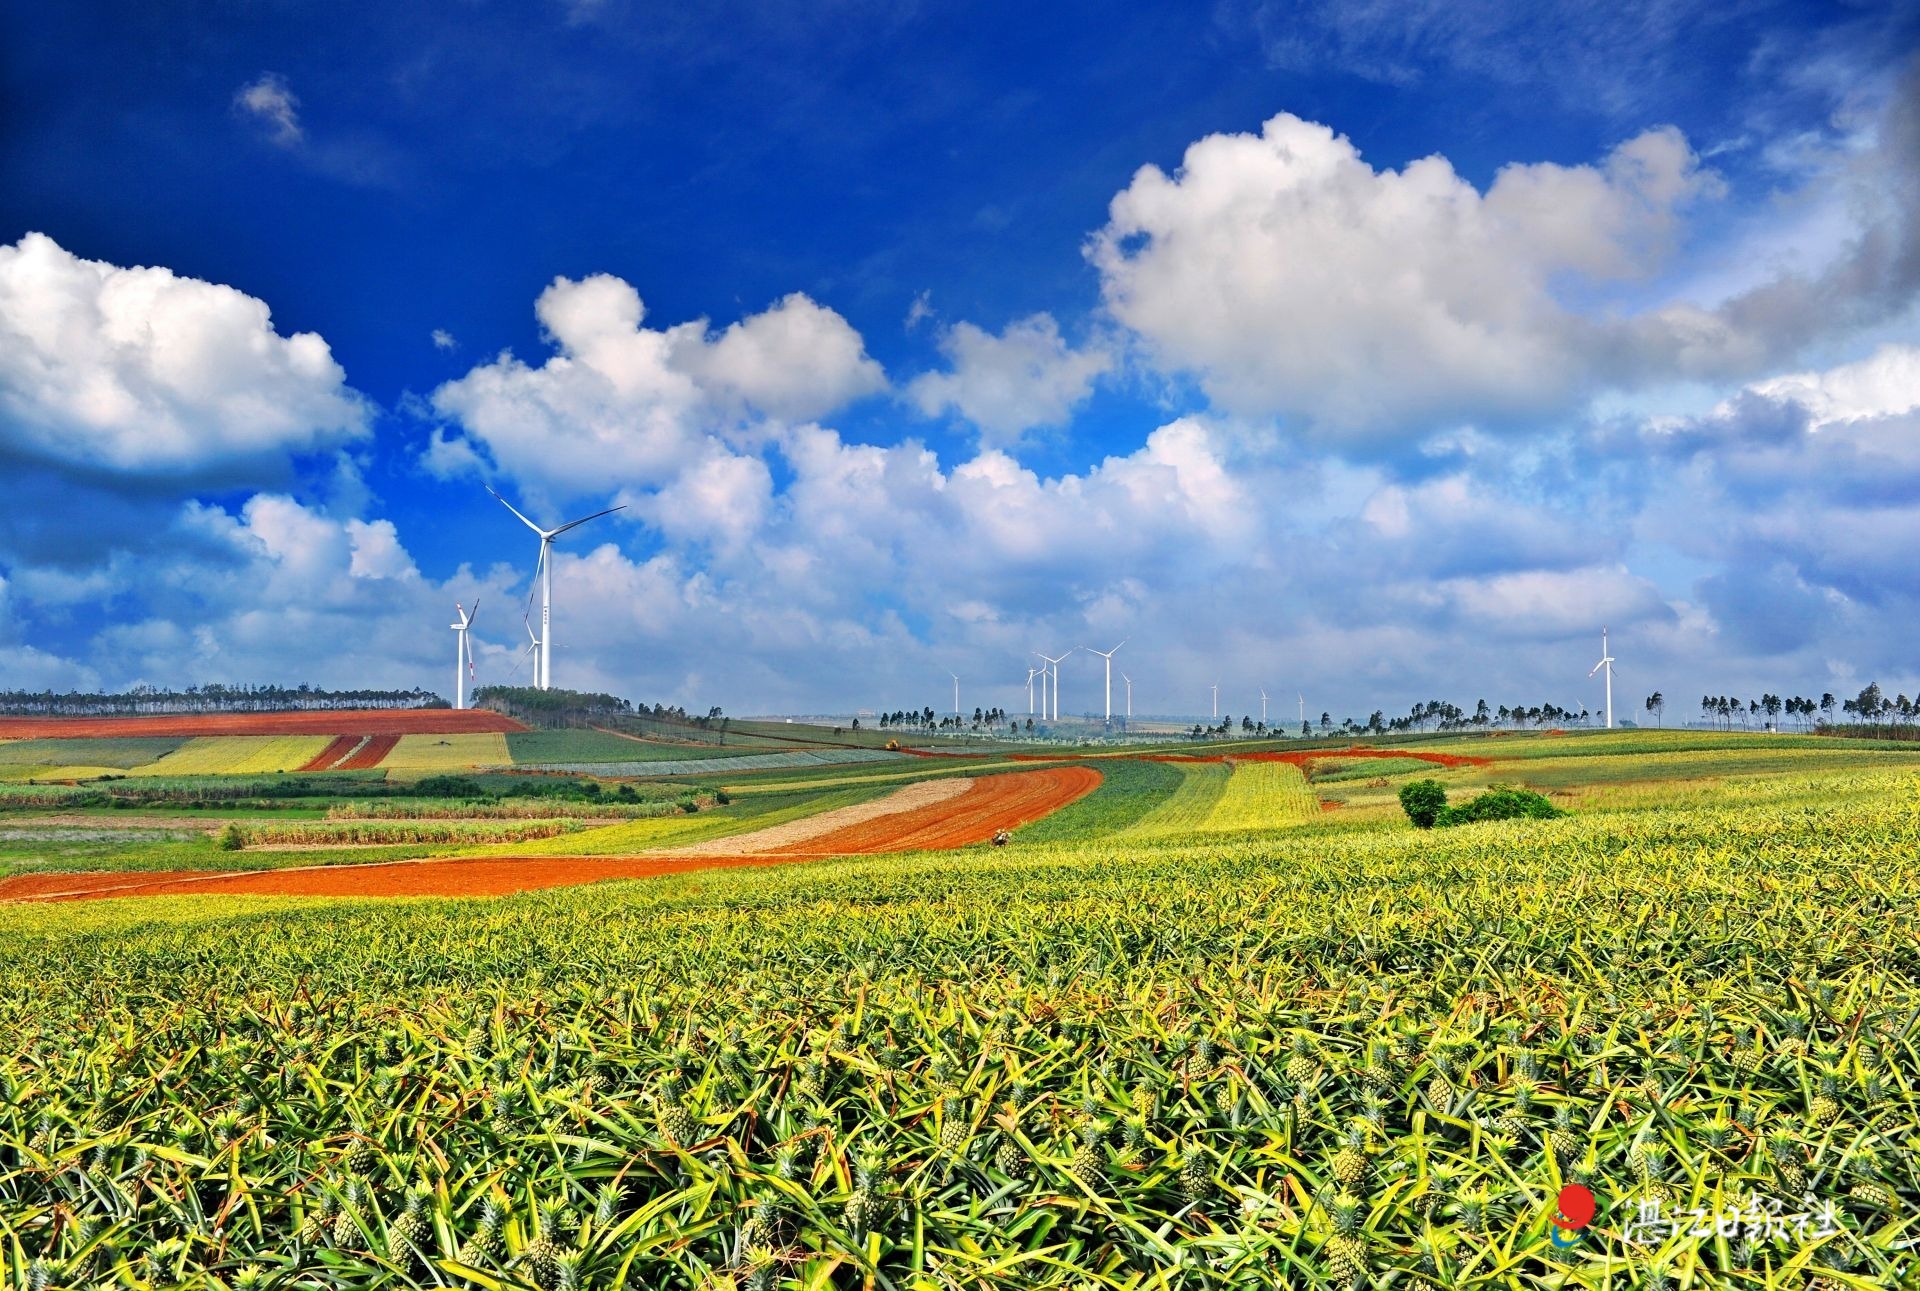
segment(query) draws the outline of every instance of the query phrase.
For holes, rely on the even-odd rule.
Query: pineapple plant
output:
[[[1340,1192],[1329,1202],[1328,1211],[1333,1231],[1326,1244],[1329,1271],[1336,1282],[1351,1285],[1366,1274],[1369,1260],[1368,1249],[1361,1227],[1364,1216],[1364,1204],[1360,1198],[1349,1192]]]

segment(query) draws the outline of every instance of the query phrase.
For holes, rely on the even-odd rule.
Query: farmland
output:
[[[1914,1277],[1920,1102],[1920,752],[1647,732],[1544,740],[1422,742],[1408,751],[1492,759],[1448,767],[1413,758],[1294,761],[1088,759],[1074,801],[1018,831],[1015,846],[832,857],[727,856],[724,842],[896,791],[862,767],[673,816],[617,820],[470,853],[495,868],[595,855],[649,878],[472,900],[249,896],[238,879],[110,901],[0,905],[0,1082],[0,1255],[17,1285],[625,1287],[1404,1287],[1892,1287]],[[1430,775],[1459,795],[1499,781],[1552,791],[1566,818],[1414,831],[1391,802],[1399,784]],[[1738,1211],[1758,1196],[1823,1218],[1764,1236],[1690,1236],[1684,1211]],[[1571,1248],[1550,1241],[1553,1200],[1569,1180],[1592,1187],[1600,1213]],[[920,775],[979,777],[924,801],[953,817],[1000,772],[986,759]],[[215,856],[141,814],[144,850]],[[855,836],[799,830],[792,848],[851,851]],[[329,867],[296,891],[352,892],[354,870]],[[1634,1226],[1649,1205],[1686,1220],[1675,1232]],[[425,801],[369,797],[366,812],[433,810]],[[670,858],[706,839],[717,854],[682,872]]]

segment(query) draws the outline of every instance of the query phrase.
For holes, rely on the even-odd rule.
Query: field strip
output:
[[[485,709],[401,709],[393,710],[321,710],[302,712],[178,714],[141,717],[91,718],[0,717],[0,738],[95,738],[155,736],[410,734],[506,733],[527,730],[523,723]]]
[[[1225,789],[1199,827],[1205,833],[1268,828],[1276,825],[1293,824],[1317,818],[1321,810],[1299,767],[1284,762],[1258,761],[1235,764]]]
[[[1230,773],[1229,767],[1222,761],[1180,758],[1167,760],[1178,766],[1182,774],[1182,781],[1169,797],[1117,836],[1122,838],[1189,833],[1200,827],[1225,793]]]
[[[842,829],[851,828],[881,817],[917,810],[942,803],[967,792],[975,781],[948,779],[916,782],[877,799],[824,812],[774,826],[662,851],[684,856],[752,854],[786,850]]]
[[[713,868],[791,863],[811,858],[958,847],[987,841],[997,830],[1017,828],[1091,792],[1102,781],[1099,772],[1081,766],[983,776],[949,802],[927,803],[807,839],[808,849],[750,854],[565,857],[422,859],[248,871],[165,872],[18,876],[0,881],[0,900],[62,900],[130,896],[240,893],[311,896],[483,896],[617,879],[654,877]]]

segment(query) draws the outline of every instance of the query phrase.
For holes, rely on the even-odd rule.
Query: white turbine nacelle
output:
[[[465,610],[460,603],[456,602],[458,621],[449,626],[456,632],[456,684],[454,690],[454,709],[461,710],[467,708],[466,684],[473,672],[473,658],[469,635],[470,628],[480,603],[476,599],[476,604],[472,612]]]
[[[1612,695],[1613,665],[1616,661],[1609,653],[1607,629],[1603,626],[1603,646],[1601,659],[1589,673],[1589,679],[1604,668],[1606,673],[1605,682],[1605,729],[1614,728]]]
[[[611,508],[568,522],[550,530],[536,524],[515,508],[489,486],[487,491],[540,537],[540,546],[535,575],[540,584],[541,602],[541,630],[534,638],[535,684],[538,689],[549,689],[551,658],[551,571],[550,548],[555,538],[594,519],[625,509],[624,505]]]

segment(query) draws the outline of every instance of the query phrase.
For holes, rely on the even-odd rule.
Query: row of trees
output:
[[[880,730],[950,731],[967,729],[978,731],[997,729],[1001,723],[1008,721],[1006,712],[998,707],[987,709],[975,706],[970,725],[962,714],[937,715],[930,705],[916,711],[896,710],[879,714],[876,724]],[[1013,729],[1018,730],[1018,723],[1009,723]],[[1030,720],[1028,730],[1032,729]]]
[[[326,710],[447,708],[449,702],[435,693],[417,688],[405,690],[363,688],[335,690],[309,686],[209,684],[178,689],[141,685],[121,693],[0,690],[0,714],[34,716],[125,716],[235,712],[320,711]]]
[[[1777,727],[1783,716],[1804,730],[1834,729],[1856,734],[1864,726],[1866,733],[1899,737],[1911,732],[1920,715],[1920,701],[1902,694],[1887,699],[1876,682],[1865,687],[1855,698],[1841,701],[1832,692],[1823,692],[1819,699],[1763,693],[1759,698],[1702,695],[1699,708],[1709,723],[1730,730],[1737,724],[1746,730],[1758,726]],[[1645,698],[1644,709],[1660,721],[1667,703],[1663,694],[1657,691]]]

